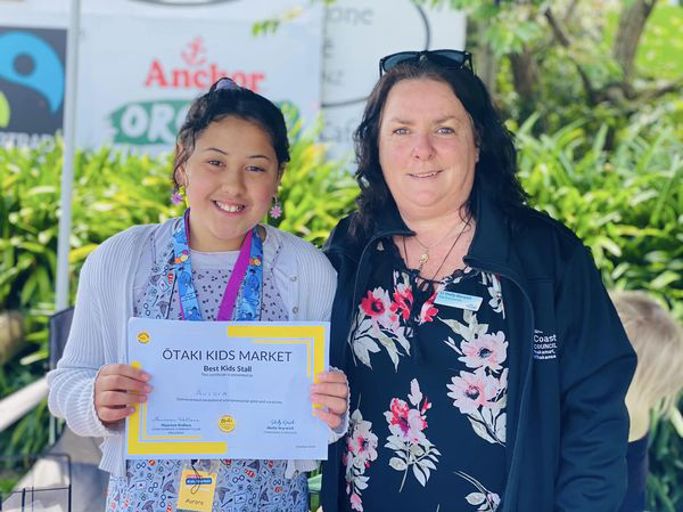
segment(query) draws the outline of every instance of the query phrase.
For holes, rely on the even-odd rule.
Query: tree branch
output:
[[[549,6],[543,13],[551,28],[553,34],[558,43],[565,48],[569,49],[571,45],[571,41],[554,15],[551,8]],[[574,64],[581,79],[584,88],[588,97],[589,103],[594,106],[597,102],[597,97],[596,92],[588,75],[579,63],[572,58],[568,57],[570,61]]]
[[[633,76],[635,55],[646,23],[657,1],[658,0],[634,0],[628,5],[623,8],[619,21],[617,33],[614,41],[613,52],[613,56],[622,68],[625,82],[630,82]]]
[[[543,13],[550,26],[554,36],[560,44],[564,47],[570,47],[571,42],[568,36],[567,36],[557,20],[556,19],[550,7],[548,7]]]
[[[575,12],[577,5],[578,7],[579,0],[574,0],[572,1],[571,1],[564,14],[563,19],[563,23],[565,24],[569,23]]]
[[[520,117],[523,119],[530,115],[537,107],[536,103],[537,97],[537,87],[540,82],[538,74],[538,67],[532,56],[531,52],[528,48],[524,48],[522,52],[510,54],[509,58],[512,70],[514,87],[520,98]]]
[[[666,94],[674,92],[680,92],[683,88],[683,77],[677,80],[661,83],[656,87],[644,88],[637,91],[638,100],[645,102],[658,98]]]

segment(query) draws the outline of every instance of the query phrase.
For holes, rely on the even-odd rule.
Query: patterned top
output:
[[[386,510],[387,492],[399,497],[392,501],[391,511],[496,511],[506,482],[505,445],[506,441],[507,351],[505,312],[500,281],[495,275],[468,268],[459,271],[437,283],[426,283],[418,278],[417,271],[407,269],[394,244],[385,240],[377,243],[369,262],[373,269],[368,288],[360,299],[350,335],[349,376],[351,395],[351,422],[343,456],[347,497],[345,510]],[[443,291],[483,298],[477,309],[449,301]]]
[[[217,471],[217,484],[213,507],[213,512],[303,512],[308,510],[308,487],[305,473],[290,479],[285,478],[286,461],[270,460],[227,460],[219,461],[199,460],[194,467],[199,471]],[[180,474],[190,461],[184,460],[126,461],[126,477],[111,477],[109,483],[106,511],[176,512]],[[216,318],[226,285],[239,252],[207,253],[192,251],[192,278],[197,291],[202,318],[212,321]],[[288,316],[271,272],[264,272],[262,312],[261,319],[265,321],[286,321]],[[176,287],[171,297],[169,318],[181,319],[178,291]],[[135,290],[135,315],[140,313],[148,286]]]

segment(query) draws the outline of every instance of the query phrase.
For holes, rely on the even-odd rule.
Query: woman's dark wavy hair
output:
[[[385,73],[378,81],[368,99],[361,122],[354,134],[354,140],[358,166],[355,176],[360,188],[360,194],[357,201],[358,212],[353,225],[353,232],[361,236],[372,231],[377,216],[388,207],[395,207],[395,203],[385,181],[380,164],[378,142],[379,131],[383,109],[390,91],[399,81],[411,79],[431,79],[448,84],[471,117],[475,133],[475,141],[479,148],[479,160],[476,165],[473,190],[481,187],[486,190],[506,213],[512,214],[524,206],[527,197],[516,175],[516,152],[512,135],[501,122],[483,82],[468,68],[455,69],[439,66],[426,59],[420,59],[419,63],[401,64]]]
[[[176,152],[174,160],[172,179],[176,191],[180,187],[177,178],[177,172],[187,161],[195,149],[196,140],[210,124],[230,116],[234,116],[254,123],[265,131],[269,136],[281,169],[290,160],[289,145],[285,120],[281,110],[268,99],[248,89],[240,87],[235,84],[230,88],[217,88],[220,80],[211,86],[209,91],[195,100],[190,107],[184,122],[179,131],[176,141]]]

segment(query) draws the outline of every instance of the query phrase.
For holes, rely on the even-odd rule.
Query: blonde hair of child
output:
[[[683,386],[683,328],[666,309],[644,292],[636,291],[620,291],[611,293],[615,307],[638,358],[637,368],[629,392],[635,402],[661,413],[669,411],[675,402]]]

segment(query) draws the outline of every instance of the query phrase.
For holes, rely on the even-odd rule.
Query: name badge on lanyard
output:
[[[210,512],[212,511],[215,494],[217,474],[212,472],[199,471],[192,469],[186,469],[182,471],[179,488],[177,508],[188,511],[197,512]]]
[[[445,291],[440,291],[437,295],[434,301],[435,304],[467,310],[474,311],[478,311],[483,301],[483,297],[474,296],[455,292]]]

